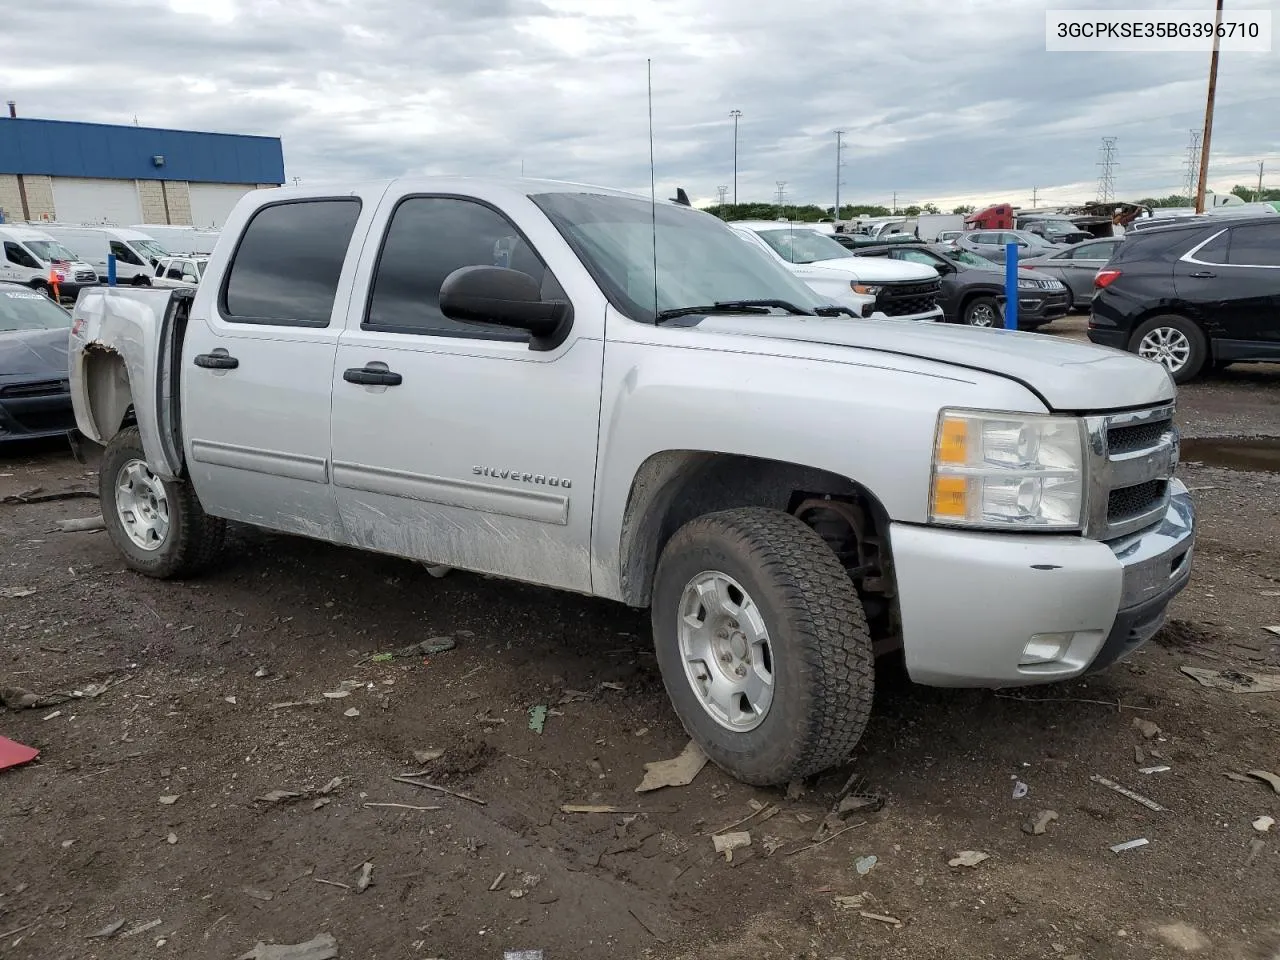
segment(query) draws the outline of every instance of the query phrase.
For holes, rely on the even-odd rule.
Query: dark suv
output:
[[[1208,362],[1220,367],[1233,362],[1280,361],[1280,218],[1276,217],[1207,220],[1173,224],[1128,234],[1110,261],[1096,274],[1088,336],[1095,343],[1122,348],[1163,364],[1178,384],[1194,378]]]

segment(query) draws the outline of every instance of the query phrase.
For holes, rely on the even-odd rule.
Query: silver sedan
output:
[[[1114,253],[1123,238],[1107,238],[1092,241],[1086,241],[1065,249],[1019,260],[1019,268],[1032,268],[1038,273],[1060,280],[1070,289],[1075,308],[1088,308],[1094,292],[1094,278]]]

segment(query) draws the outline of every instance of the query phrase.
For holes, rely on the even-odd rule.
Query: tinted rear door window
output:
[[[1280,224],[1262,223],[1237,226],[1230,231],[1230,250],[1228,262],[1233,265],[1252,266],[1280,266]]]
[[[333,309],[338,282],[360,209],[359,200],[344,198],[287,202],[264,207],[253,216],[239,241],[223,290],[222,311],[228,322],[327,327]]]

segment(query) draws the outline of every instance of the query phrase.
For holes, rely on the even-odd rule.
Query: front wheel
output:
[[[1143,358],[1157,362],[1164,366],[1176,383],[1181,384],[1192,380],[1204,366],[1208,353],[1206,340],[1199,327],[1186,318],[1175,315],[1165,315],[1148,319],[1136,329],[1130,341],[1130,350]]]
[[[714,513],[691,521],[674,534],[662,553],[655,578],[652,613],[656,652],[666,689],[682,725],[713,762],[743,782],[772,786],[817,773],[847,760],[860,738],[870,713],[874,690],[874,660],[866,619],[854,586],[835,554],[816,532],[789,514],[757,507]]]
[[[137,426],[121,430],[108,444],[100,466],[99,487],[100,504],[108,536],[131,568],[148,576],[160,579],[179,578],[195,574],[210,565],[220,553],[225,535],[225,521],[205,514],[189,483],[159,478],[148,466]]]
[[[971,326],[988,328],[1000,326],[1002,322],[996,300],[989,297],[978,297],[968,303],[965,308],[963,316],[963,322]]]
[[[140,274],[134,276],[130,282],[132,286],[139,287],[149,287],[151,284],[150,277]]]

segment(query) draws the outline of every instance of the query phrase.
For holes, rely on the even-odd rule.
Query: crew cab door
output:
[[[388,199],[365,253],[333,374],[333,483],[346,542],[367,549],[584,592],[590,590],[590,533],[603,361],[603,298],[553,226],[522,196],[516,213],[467,195],[410,195]],[[438,308],[441,284],[452,271],[469,265],[510,266],[541,281],[544,299],[568,299],[574,306],[573,326],[564,342],[550,351],[533,350],[525,333],[450,320]]]
[[[241,206],[233,213],[224,237],[234,248],[212,260],[193,304],[182,355],[181,402],[185,457],[194,487],[207,513],[322,539],[335,539],[337,527],[329,470],[330,431],[329,404],[334,359],[363,238],[383,188],[335,196],[303,196],[259,206]]]

